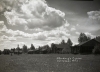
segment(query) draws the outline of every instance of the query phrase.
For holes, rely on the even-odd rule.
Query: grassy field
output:
[[[30,55],[26,54],[21,54],[23,55],[12,55],[14,56],[6,55],[0,55],[0,72],[100,72],[100,55],[97,56],[93,55],[79,55],[63,54],[34,54]],[[74,59],[78,58],[77,59],[77,60]],[[70,61],[69,59],[70,57]],[[79,58],[81,59],[78,59]]]

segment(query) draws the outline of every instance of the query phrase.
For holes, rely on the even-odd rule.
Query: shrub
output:
[[[0,51],[0,56],[2,53],[0,49]]]
[[[98,44],[99,45],[95,45],[93,51],[92,50],[93,54],[100,54],[100,45]]]
[[[5,55],[9,55],[10,54],[10,50],[8,49],[4,49],[3,54]]]

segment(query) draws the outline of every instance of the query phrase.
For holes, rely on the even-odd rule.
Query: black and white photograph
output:
[[[98,0],[0,0],[0,72],[100,72],[100,1]]]

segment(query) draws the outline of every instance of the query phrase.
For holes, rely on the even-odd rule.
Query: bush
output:
[[[0,51],[0,56],[2,53],[0,49]]]
[[[4,49],[3,54],[5,55],[9,55],[10,54],[10,50],[8,49]]]
[[[93,54],[100,54],[100,45],[98,44],[99,45],[95,45],[93,51],[92,50]]]

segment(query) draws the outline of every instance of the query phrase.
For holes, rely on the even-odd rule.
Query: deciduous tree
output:
[[[68,45],[72,46],[73,43],[72,42],[70,39],[70,37],[67,42]]]
[[[23,45],[23,52],[26,53],[27,53],[27,46],[25,45]]]
[[[91,39],[92,38],[88,36],[84,33],[80,33],[78,40],[79,44],[80,43],[87,41]]]
[[[33,44],[32,43],[30,49],[33,50],[35,50],[35,48]]]

